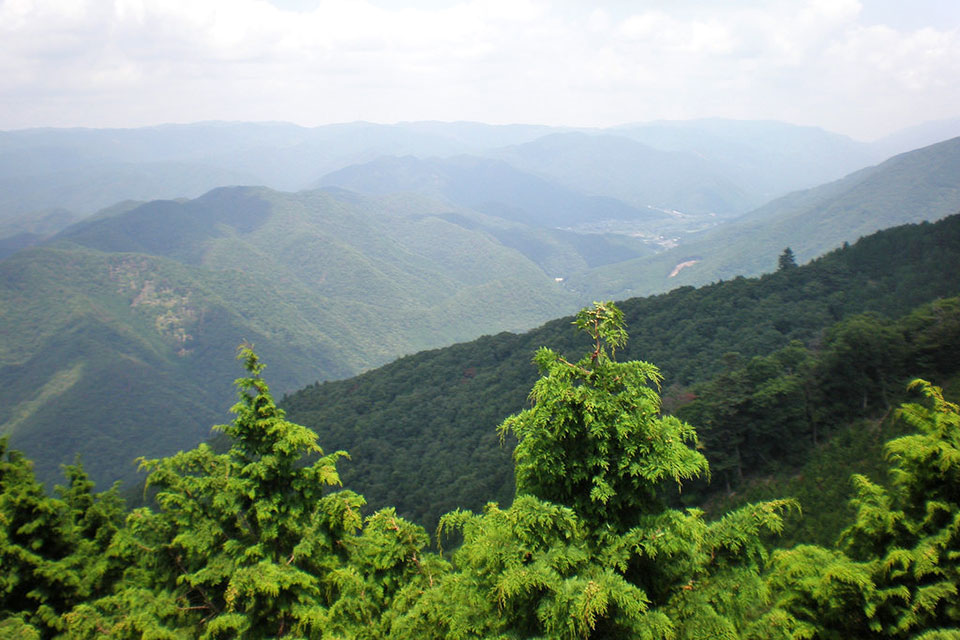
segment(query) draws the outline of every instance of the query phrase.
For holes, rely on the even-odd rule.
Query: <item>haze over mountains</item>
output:
[[[0,0],[0,639],[178,638],[417,640],[484,638],[723,640],[960,639],[960,81],[960,2],[875,0],[572,2],[541,0]]]
[[[307,129],[291,125],[206,123],[127,130],[31,130],[0,133],[0,377],[0,430],[29,452],[46,479],[81,451],[98,483],[130,475],[133,455],[156,456],[194,444],[227,418],[236,344],[249,340],[272,367],[270,377],[276,391],[291,391],[317,380],[343,378],[413,352],[500,331],[523,331],[596,299],[639,295],[773,270],[777,255],[789,244],[803,261],[879,228],[942,217],[960,210],[960,138],[943,142],[884,161],[883,151],[931,131],[908,133],[883,143],[865,144],[819,130],[788,125],[711,120],[626,126],[598,131],[461,123],[351,124]],[[787,191],[832,179],[836,182],[786,195]]]
[[[317,186],[335,186],[363,193],[379,194],[400,193],[416,193],[440,199],[490,215],[521,223],[550,228],[596,224],[611,220],[618,220],[641,226],[663,226],[670,218],[666,213],[651,208],[634,206],[609,196],[590,196],[564,186],[562,181],[551,182],[501,161],[472,156],[455,156],[447,159],[386,156],[362,165],[353,165],[327,175],[318,181]]]
[[[83,216],[126,199],[143,200],[197,196],[214,187],[241,184],[291,191],[307,188],[327,173],[387,156],[448,157],[465,153],[516,161],[517,167],[551,179],[576,179],[566,187],[586,189],[587,194],[623,198],[635,206],[655,205],[684,210],[686,199],[740,214],[777,196],[834,179],[898,153],[960,134],[960,121],[944,121],[868,144],[821,130],[778,123],[717,120],[683,122],[660,122],[598,130],[580,130],[528,125],[495,126],[476,123],[413,122],[394,125],[355,123],[308,128],[282,123],[203,123],[128,129],[33,129],[0,132],[0,226],[0,236],[12,235],[4,229],[15,218],[59,208]],[[639,187],[652,183],[640,169],[650,169],[668,183],[645,195]],[[678,192],[675,187],[700,188],[719,190],[712,201]],[[641,178],[639,186],[625,185],[619,177],[605,175],[613,164],[619,172]],[[682,198],[673,204],[659,196],[672,192]]]
[[[689,236],[682,245],[656,255],[603,268],[586,276],[574,276],[569,284],[573,289],[600,288],[600,297],[619,297],[647,294],[685,285],[697,285],[741,275],[755,275],[768,271],[784,247],[790,246],[800,262],[805,262],[843,243],[897,224],[939,219],[958,211],[960,192],[957,171],[960,166],[960,137],[896,156],[878,165],[860,170],[840,180],[811,189],[793,193],[773,201],[720,227]]]

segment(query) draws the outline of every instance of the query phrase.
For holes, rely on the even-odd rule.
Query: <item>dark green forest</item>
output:
[[[346,451],[322,450],[316,432],[288,420],[263,379],[264,365],[248,344],[238,350],[246,374],[238,380],[233,422],[219,427],[227,447],[219,454],[208,444],[166,458],[142,460],[149,504],[127,512],[115,488],[96,494],[80,463],[64,468],[66,483],[51,497],[35,479],[28,459],[0,443],[0,632],[10,638],[683,638],[960,638],[957,586],[960,581],[960,407],[944,399],[940,388],[919,378],[909,383],[909,399],[888,413],[905,434],[884,444],[888,473],[882,483],[856,473],[850,478],[852,515],[833,543],[776,546],[786,518],[801,515],[801,505],[789,496],[752,503],[715,515],[674,504],[677,489],[713,475],[695,426],[662,410],[662,372],[650,362],[624,359],[628,338],[624,313],[612,303],[596,303],[573,319],[584,355],[576,360],[543,346],[533,356],[539,375],[530,392],[531,406],[501,422],[497,434],[515,437],[513,502],[489,502],[480,510],[455,509],[441,516],[433,542],[426,531],[387,506],[364,516],[364,497],[339,485]],[[944,366],[956,348],[957,300],[946,300],[921,308],[887,329],[913,327],[917,352],[927,353],[930,372]],[[851,415],[902,392],[872,364],[863,371],[876,377],[848,392]],[[733,356],[720,365],[711,390],[765,362],[761,356],[743,364]],[[876,317],[862,314],[831,329],[832,341],[855,333]],[[801,371],[800,346],[792,345],[767,359]],[[714,417],[716,397],[706,390],[688,406]],[[754,385],[760,402],[761,387],[787,375],[781,372]],[[832,397],[824,412],[846,406],[842,397]]]
[[[664,406],[695,425],[713,470],[712,483],[696,482],[684,490],[683,500],[692,504],[788,465],[801,466],[818,444],[856,419],[877,419],[898,401],[907,382],[918,375],[943,382],[957,364],[957,303],[933,301],[960,293],[960,215],[933,224],[906,225],[870,235],[807,264],[755,278],[741,278],[620,303],[632,338],[622,351],[623,357],[656,363],[662,373]],[[503,444],[490,427],[525,406],[537,373],[530,356],[541,345],[566,354],[581,350],[567,317],[521,335],[505,333],[410,356],[351,379],[315,384],[285,398],[282,403],[292,419],[317,431],[329,447],[349,450],[354,459],[341,465],[344,482],[362,492],[373,507],[393,506],[406,517],[432,528],[442,514],[458,507],[478,509],[491,499],[506,503],[513,494],[512,438],[508,433]]]

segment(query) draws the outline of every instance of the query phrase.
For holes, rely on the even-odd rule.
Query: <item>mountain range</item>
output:
[[[151,433],[144,455],[192,445],[227,416],[235,348],[246,339],[283,368],[276,380],[279,390],[290,390],[317,379],[343,377],[407,353],[473,337],[493,327],[524,329],[570,309],[574,299],[533,261],[480,230],[446,220],[458,212],[420,198],[374,198],[321,191],[284,194],[261,187],[220,188],[192,201],[156,201],[104,214],[73,225],[42,246],[20,251],[0,263],[0,379],[3,383],[0,421],[17,443],[35,455],[39,474],[51,472],[78,452],[88,457],[117,452],[89,467],[99,482],[133,471],[126,442]],[[579,250],[562,237],[543,237],[544,261],[554,252],[567,261],[605,250],[603,246]],[[53,436],[70,423],[71,438]]]
[[[718,227],[689,235],[676,247],[658,254],[599,268],[591,273],[572,276],[568,284],[574,290],[591,290],[602,297],[621,297],[666,291],[679,286],[703,284],[740,275],[757,275],[773,268],[779,253],[789,246],[802,263],[845,242],[852,242],[875,231],[904,223],[936,220],[960,210],[960,137],[892,157],[879,165],[860,170],[837,181],[784,196]]]
[[[134,129],[31,129],[0,132],[0,238],[16,234],[15,226],[61,208],[80,218],[120,201],[196,197],[217,186],[258,185],[289,191],[307,188],[328,173],[385,156],[448,157],[467,154],[517,162],[517,168],[551,179],[571,180],[565,186],[585,190],[585,195],[602,195],[626,200],[627,204],[693,211],[715,207],[719,213],[741,213],[786,193],[832,180],[901,152],[960,135],[960,121],[944,121],[905,131],[869,144],[818,129],[780,123],[721,120],[698,120],[682,122],[653,122],[602,129],[578,129],[529,125],[490,125],[466,122],[418,122],[384,125],[360,122],[308,128],[286,123],[236,123],[216,122],[166,125]]]
[[[0,329],[0,427],[35,460],[40,478],[50,479],[79,452],[99,484],[133,476],[133,455],[160,456],[206,438],[211,425],[228,420],[234,352],[246,340],[272,365],[271,382],[282,393],[319,381],[345,378],[408,354],[499,331],[523,331],[596,299],[633,296],[772,270],[782,249],[790,244],[801,262],[883,226],[940,218],[960,209],[960,140],[947,141],[901,155],[829,184],[789,195],[736,218],[761,192],[811,180],[807,175],[786,176],[775,167],[815,167],[818,153],[831,155],[818,177],[864,162],[873,149],[824,132],[778,125],[703,121],[683,126],[664,123],[596,132],[462,123],[355,124],[306,129],[290,125],[199,124],[139,130],[39,130],[0,133]],[[263,186],[219,187],[199,195],[190,192],[228,177],[312,188],[292,194]],[[119,166],[141,170],[151,184],[135,194]],[[723,140],[739,128],[754,131],[722,156]],[[176,164],[195,182],[160,179]],[[738,178],[760,163],[769,170],[749,184]],[[105,177],[93,198],[85,170]],[[157,189],[177,199],[150,199]],[[672,207],[683,198],[687,213]],[[112,205],[91,215],[90,206]]]

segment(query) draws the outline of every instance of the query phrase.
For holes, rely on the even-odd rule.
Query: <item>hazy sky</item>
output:
[[[421,0],[0,0],[0,129],[40,126],[132,126],[204,120],[283,120],[308,125],[347,121],[464,120],[600,126],[647,120],[710,117],[777,120],[814,125],[867,140],[919,122],[960,116],[960,0],[651,0],[645,1]]]

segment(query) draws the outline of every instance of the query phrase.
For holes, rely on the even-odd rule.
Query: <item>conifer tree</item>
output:
[[[0,614],[4,618],[16,618],[17,622],[11,619],[4,622],[9,632],[15,627],[24,635],[30,630],[39,635],[41,629],[55,629],[58,613],[49,605],[49,599],[59,588],[56,572],[52,570],[55,563],[69,554],[69,546],[63,539],[62,506],[45,494],[43,488],[35,479],[30,462],[18,451],[7,449],[7,438],[0,440],[0,539]]]
[[[794,253],[790,247],[786,247],[778,259],[778,270],[781,271],[793,269],[797,267]]]
[[[778,594],[778,606],[769,616],[778,620],[786,638],[914,638],[926,640],[960,638],[960,425],[960,407],[944,399],[940,389],[920,379],[910,384],[925,396],[926,404],[909,403],[902,406],[896,415],[917,431],[886,444],[886,454],[892,465],[890,473],[891,488],[887,489],[858,474],[851,478],[857,493],[851,502],[857,510],[855,522],[842,533],[835,551],[807,545],[775,554],[771,582]]]
[[[93,494],[93,485],[80,464],[63,467],[69,485],[56,488],[60,498],[49,496],[34,476],[31,463],[20,452],[7,449],[7,439],[0,440],[0,621],[0,637],[52,637],[65,629],[64,614],[83,601],[107,591],[119,574],[118,566],[105,553],[122,520],[123,504],[114,488],[105,493]]]
[[[621,533],[639,514],[658,511],[664,508],[658,495],[663,480],[682,481],[705,473],[708,465],[704,456],[688,445],[695,442],[694,428],[673,417],[660,415],[659,385],[662,378],[654,365],[642,361],[616,362],[615,350],[624,346],[627,338],[622,312],[609,301],[581,311],[573,324],[593,340],[593,349],[574,364],[547,348],[538,349],[534,359],[542,374],[529,395],[535,406],[507,419],[499,428],[501,435],[511,432],[519,439],[515,450],[517,494],[526,494],[570,506],[592,531],[607,527]]]
[[[786,501],[750,505],[715,522],[706,522],[700,510],[671,510],[661,498],[664,483],[677,483],[708,471],[705,458],[689,445],[695,443],[695,430],[675,418],[660,414],[659,371],[647,362],[615,362],[614,351],[625,343],[626,335],[620,311],[609,301],[580,312],[574,324],[592,338],[592,350],[575,363],[543,348],[534,357],[543,374],[530,394],[535,406],[506,420],[498,429],[516,434],[516,500],[507,510],[490,503],[481,514],[457,511],[442,518],[439,533],[452,528],[463,534],[463,544],[453,556],[455,570],[416,601],[394,627],[394,638],[738,638],[765,592],[758,573],[766,554],[759,535],[779,530]]]
[[[331,582],[336,585],[339,596],[331,608],[331,621],[325,631],[335,638],[350,638],[356,640],[374,640],[389,637],[399,616],[433,584],[449,571],[449,564],[439,556],[425,551],[430,541],[424,529],[399,517],[393,508],[384,508],[367,517],[361,534],[344,540],[348,555],[346,564],[332,574]]]
[[[340,482],[335,463],[346,453],[323,454],[314,431],[285,420],[261,375],[264,367],[250,346],[242,346],[239,355],[249,375],[236,381],[240,401],[231,408],[236,417],[231,424],[219,427],[232,442],[228,452],[218,455],[207,445],[166,458],[141,462],[157,507],[134,510],[113,549],[129,565],[122,584],[113,594],[77,608],[67,617],[73,637],[157,638],[378,637],[379,617],[403,582],[417,584],[418,576],[430,574],[417,563],[427,537],[422,530],[387,512],[368,518],[364,535],[356,535],[364,523],[361,515],[362,497],[348,490],[330,491]]]

